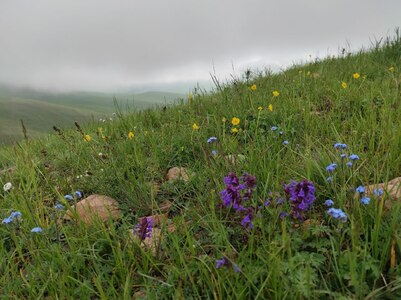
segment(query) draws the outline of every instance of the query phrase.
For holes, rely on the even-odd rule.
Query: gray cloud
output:
[[[349,41],[355,50],[369,43],[369,39],[391,35],[395,27],[401,26],[401,2],[397,0],[380,1],[374,0],[313,0],[289,1],[193,0],[182,1],[174,0],[125,1],[83,0],[56,1],[50,0],[22,1],[17,0],[11,1],[1,0],[0,5],[0,82],[42,88],[65,89],[94,89],[103,90],[128,87],[136,84],[163,83],[182,81],[206,81],[214,66],[222,78],[232,71],[232,64],[239,70],[252,66],[284,66],[296,60],[306,59],[309,54],[324,56],[328,53],[337,53],[337,48]]]

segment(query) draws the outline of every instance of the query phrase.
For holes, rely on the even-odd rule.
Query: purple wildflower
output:
[[[286,193],[290,198],[291,203],[292,207],[291,216],[294,218],[301,219],[303,218],[302,213],[305,211],[309,210],[312,204],[315,200],[315,187],[313,183],[305,179],[301,180],[303,181],[297,182],[292,180],[290,184],[283,186]]]
[[[250,212],[247,214],[246,215],[241,222],[241,224],[244,228],[248,227],[249,229],[253,229],[254,226],[253,221],[254,217],[252,212]]]
[[[232,206],[236,210],[240,210],[242,206],[241,207],[242,202],[251,198],[253,190],[256,186],[256,177],[245,173],[241,178],[242,183],[240,184],[239,180],[235,173],[231,172],[224,178],[224,182],[226,186],[224,190],[220,192],[221,199],[226,207]]]
[[[288,216],[288,213],[283,211],[281,213],[280,211],[279,218],[282,219],[283,219]]]
[[[227,258],[223,256],[221,259],[217,259],[216,262],[216,269],[218,269],[224,266],[228,268],[232,266],[234,270],[236,273],[240,272],[240,269],[237,264],[234,264],[227,259]]]
[[[344,153],[342,153],[341,155],[340,153],[340,158],[344,159],[345,158],[348,156]]]
[[[146,238],[150,238],[152,233],[153,225],[154,221],[153,218],[149,217],[142,217],[140,221],[136,226],[134,230],[134,234],[138,236],[141,241],[145,240]]]

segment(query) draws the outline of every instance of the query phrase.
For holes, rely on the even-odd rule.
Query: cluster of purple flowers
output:
[[[224,182],[227,187],[222,191],[220,193],[221,198],[225,207],[231,207],[237,212],[244,212],[246,214],[241,223],[244,227],[253,228],[253,222],[255,209],[252,207],[244,207],[245,201],[250,200],[252,196],[253,191],[256,187],[256,177],[246,173],[242,176],[240,180],[235,173],[231,172],[224,178]]]
[[[313,183],[305,179],[304,179],[299,182],[292,180],[290,184],[284,186],[285,193],[288,195],[291,202],[292,209],[290,215],[294,218],[299,219],[303,219],[303,212],[308,211],[316,198],[315,195],[315,187]]]
[[[153,226],[154,222],[153,218],[149,217],[143,217],[145,218],[141,218],[140,222],[137,224],[134,230],[134,235],[135,235],[142,241],[146,239],[146,238],[150,238],[152,234]]]
[[[233,267],[234,271],[238,273],[240,271],[239,267],[235,264],[234,264],[225,257],[223,255],[222,259],[217,259],[216,262],[216,269],[218,269],[224,266],[228,268],[229,268]]]

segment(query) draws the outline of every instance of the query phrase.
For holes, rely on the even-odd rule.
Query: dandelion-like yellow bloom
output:
[[[271,104],[268,105],[268,109],[271,113],[273,110],[273,105]]]
[[[84,137],[84,140],[87,142],[91,141],[91,136],[88,134],[87,133]]]
[[[393,66],[391,66],[391,68],[390,66],[388,70],[391,72],[395,72],[393,71],[395,70]]]
[[[347,87],[347,83],[346,82],[342,82],[341,85],[343,89],[346,89]]]
[[[262,105],[261,107],[260,105],[258,108],[259,111],[262,111],[263,109]]]
[[[280,93],[276,90],[272,92],[274,98],[275,97],[276,97],[280,95]]]
[[[240,124],[240,119],[235,117],[233,117],[231,121],[232,125],[235,125],[233,126],[238,125]]]
[[[255,91],[257,88],[256,84],[254,84],[249,88],[253,91]]]
[[[353,74],[353,78],[355,79],[359,79],[360,78],[360,74],[356,72],[356,73]]]
[[[192,129],[195,130],[199,130],[200,127],[195,123],[192,125]]]
[[[233,133],[238,133],[239,130],[236,128],[232,128],[231,131]]]
[[[131,130],[128,134],[128,139],[131,140],[134,138],[134,134]]]

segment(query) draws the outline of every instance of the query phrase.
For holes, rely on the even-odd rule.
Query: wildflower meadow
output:
[[[55,129],[54,134],[35,140],[28,139],[10,146],[0,147],[0,258],[0,294],[5,299],[401,299],[401,197],[393,197],[384,184],[401,175],[401,37],[397,35],[367,49],[294,66],[281,72],[255,71],[223,83],[216,79],[213,93],[196,87],[187,98],[168,106],[136,111],[133,107],[123,111],[119,106],[112,118],[85,124],[71,123],[75,129]],[[84,203],[90,203],[92,211],[99,210],[105,217],[83,218],[78,209]],[[98,203],[107,203],[107,210]]]

